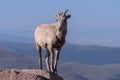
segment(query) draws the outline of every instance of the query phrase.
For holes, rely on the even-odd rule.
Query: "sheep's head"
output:
[[[61,13],[57,13],[56,16],[56,20],[58,24],[59,31],[61,31],[65,24],[66,26],[67,24],[67,19],[68,19],[72,16],[69,14],[65,14],[68,12],[68,8],[63,14],[63,12]]]

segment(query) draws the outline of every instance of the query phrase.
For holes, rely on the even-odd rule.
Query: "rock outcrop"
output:
[[[5,70],[0,70],[0,80],[63,80],[61,77],[54,73],[48,72],[43,70],[33,69],[7,69]]]

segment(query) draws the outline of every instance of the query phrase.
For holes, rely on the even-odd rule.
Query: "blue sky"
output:
[[[63,0],[56,0],[52,1],[48,0],[18,0],[20,1],[14,0],[1,0],[0,3],[0,32],[3,33],[18,36],[33,37],[33,34],[35,29],[37,25],[44,23],[54,23],[55,21],[55,13],[57,13],[57,11],[64,11],[65,9],[69,9],[69,12],[72,16],[70,20],[68,20],[68,27],[67,42],[71,42],[71,43],[88,45],[93,44],[99,45],[114,46],[119,46],[120,48],[120,36],[119,38],[120,30],[120,0],[77,0],[73,1]]]

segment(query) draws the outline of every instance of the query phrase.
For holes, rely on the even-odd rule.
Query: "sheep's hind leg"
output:
[[[41,51],[42,48],[37,44],[36,43],[37,52],[38,50],[38,54],[39,58],[38,56],[39,64],[39,68],[42,69],[42,49]]]
[[[47,50],[46,55],[45,59],[46,57],[46,62],[47,70],[50,71],[51,71],[50,68],[49,58],[50,54],[48,48]]]

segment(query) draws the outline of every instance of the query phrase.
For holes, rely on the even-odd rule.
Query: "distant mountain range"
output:
[[[64,47],[62,49],[60,55],[60,60],[62,61],[75,62],[79,62],[85,64],[93,64],[97,65],[110,64],[116,64],[120,63],[120,48],[116,47],[107,47],[103,46],[89,45],[87,46],[77,45],[66,43]],[[22,43],[7,41],[0,40],[0,49],[7,51],[13,52],[19,54],[25,55],[29,55],[32,56],[37,57],[38,54],[36,50],[35,45],[34,43]],[[43,50],[43,57],[45,53],[45,50]]]
[[[18,42],[31,43],[34,41],[33,38],[27,37],[22,37],[18,36],[20,37],[12,35],[5,33],[0,32],[0,40],[9,41]]]
[[[19,54],[15,52],[5,50],[1,49],[0,50],[0,69],[16,68],[37,68],[38,67],[37,63],[38,65],[37,59],[35,57],[23,55],[24,54]]]
[[[120,48],[118,47],[112,47],[93,45],[85,45],[87,46],[82,45],[78,45],[67,43],[66,43],[62,49],[62,50],[60,54],[60,60],[58,68],[59,74],[61,76],[65,79],[63,80],[120,80]],[[4,36],[2,34],[0,38],[0,69],[13,68],[30,68],[30,69],[34,68],[38,68],[38,61],[37,54],[38,54],[35,47],[35,43],[33,43],[32,39],[28,39],[31,40],[27,42],[27,38],[26,41],[24,37],[23,42],[20,37],[10,37],[10,35],[8,39],[8,37],[1,38]],[[43,59],[45,56],[45,50],[43,50]],[[44,67],[45,69],[45,65],[44,63]]]

